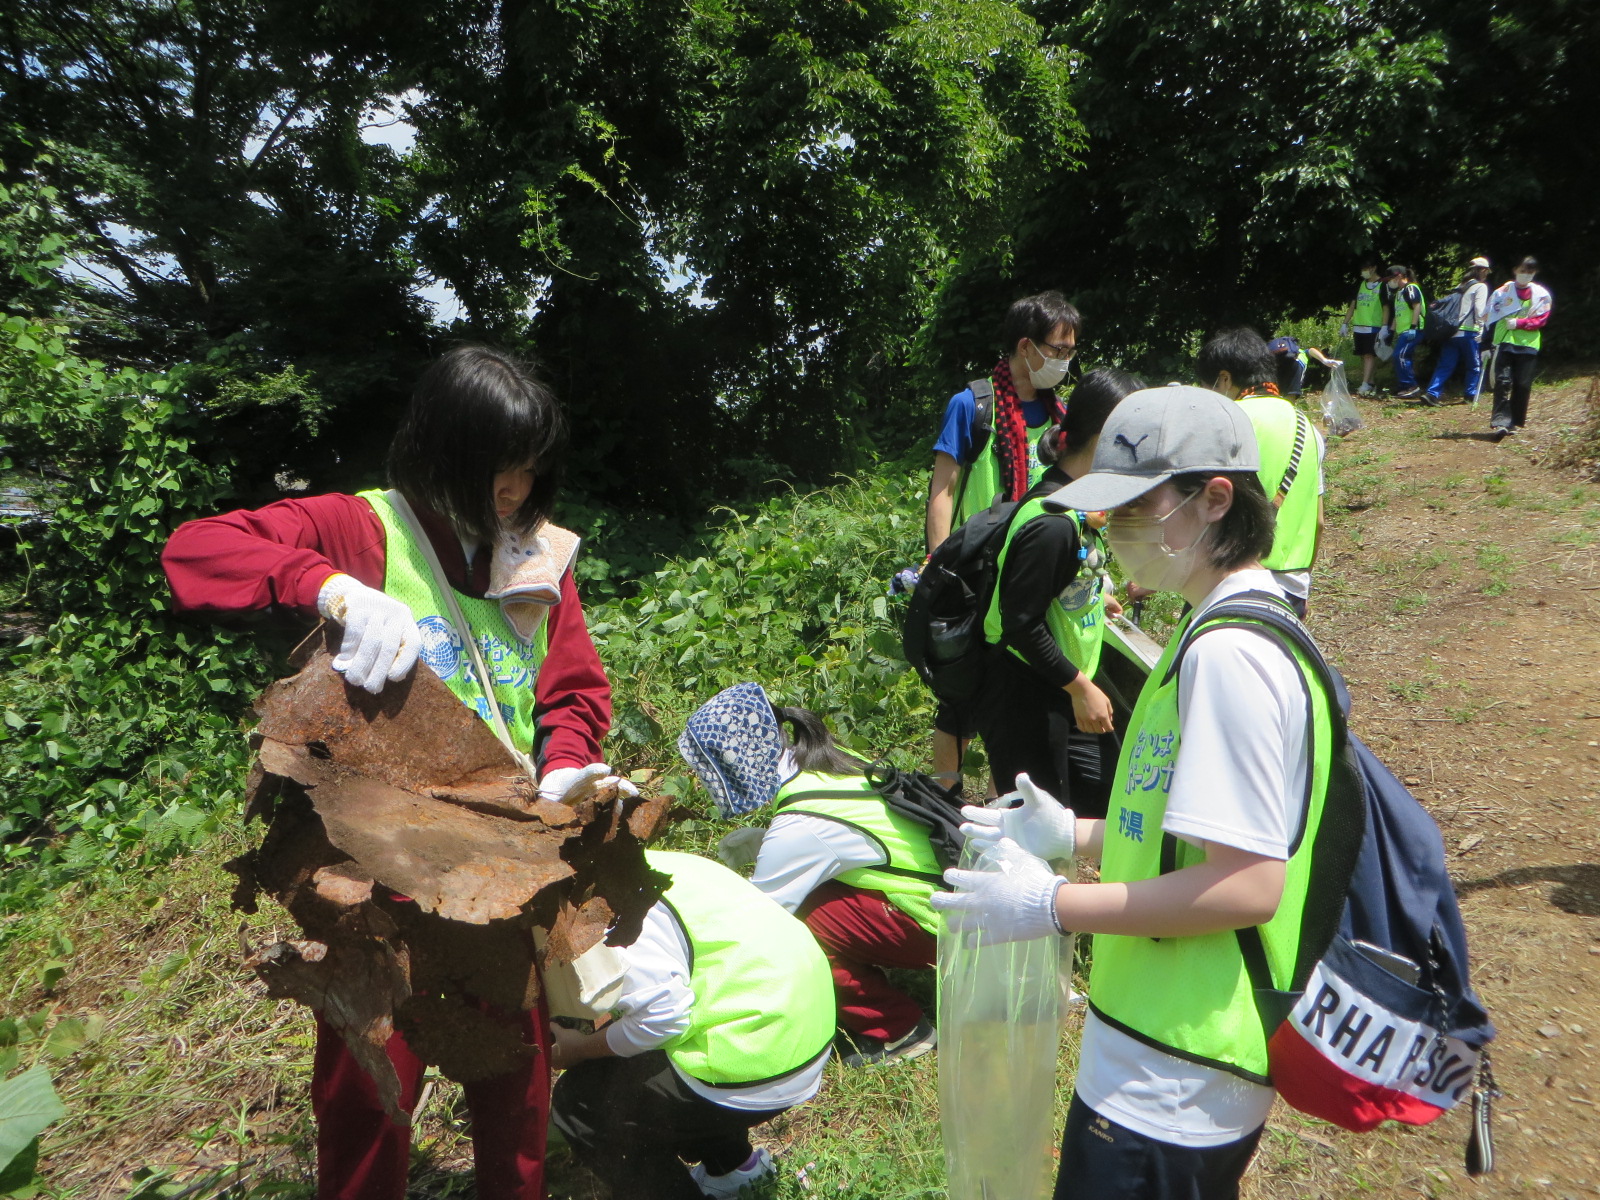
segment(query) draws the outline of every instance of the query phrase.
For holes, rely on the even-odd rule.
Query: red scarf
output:
[[[1241,400],[1253,396],[1269,395],[1275,397],[1282,398],[1278,386],[1273,382],[1264,382],[1243,389],[1236,400]]]
[[[1005,499],[1010,502],[1020,499],[1030,488],[1030,448],[1027,435],[1027,428],[1007,358],[1002,357],[990,374],[995,392],[994,426],[992,435]],[[1037,391],[1036,400],[1047,405],[1051,423],[1058,423],[1064,414],[1063,407],[1052,391]]]

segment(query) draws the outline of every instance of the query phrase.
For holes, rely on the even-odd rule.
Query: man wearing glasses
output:
[[[1005,352],[986,379],[975,380],[949,400],[938,437],[926,510],[926,552],[929,556],[955,528],[1002,496],[1010,502],[1019,499],[1045,471],[1034,450],[1039,439],[1061,416],[1064,408],[1053,390],[1065,380],[1076,350],[1081,315],[1058,291],[1048,291],[1014,301],[1002,324],[1001,339]],[[935,719],[934,768],[947,784],[958,781],[962,745],[973,733],[970,714],[951,712],[942,705]]]

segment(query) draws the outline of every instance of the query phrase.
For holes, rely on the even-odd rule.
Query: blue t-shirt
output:
[[[957,393],[948,401],[939,435],[934,445],[934,451],[949,454],[958,464],[965,465],[971,460],[972,428],[976,414],[976,402],[969,387]],[[1029,428],[1036,428],[1049,420],[1050,410],[1044,402],[1037,400],[1021,401],[1020,407],[1026,424]]]

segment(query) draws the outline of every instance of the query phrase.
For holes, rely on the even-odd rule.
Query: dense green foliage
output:
[[[5,862],[27,862],[33,870],[6,873],[11,896],[46,894],[63,874],[185,843],[211,826],[218,806],[237,792],[244,756],[236,721],[241,704],[263,680],[263,656],[252,639],[221,630],[195,631],[172,620],[157,556],[175,522],[214,507],[229,485],[227,466],[206,453],[200,437],[205,417],[181,393],[182,373],[156,374],[84,359],[77,351],[71,327],[61,320],[12,315],[0,320],[0,412],[4,415],[5,469],[17,478],[60,481],[41,494],[49,518],[17,534],[19,602],[49,619],[48,628],[22,638],[0,682],[0,834]],[[0,208],[21,219],[49,196],[0,193]],[[45,279],[61,247],[49,247],[21,262],[36,284]]]
[[[670,561],[650,578],[639,596],[590,610],[590,624],[612,679],[617,707],[611,754],[615,763],[668,769],[667,790],[685,796],[691,779],[672,747],[690,711],[716,691],[742,679],[760,681],[779,704],[799,704],[825,714],[843,742],[866,753],[920,750],[932,725],[931,697],[901,659],[895,604],[885,593],[889,576],[918,556],[922,523],[906,503],[906,487],[898,471],[808,495],[782,497],[728,522],[697,557]]]
[[[588,537],[579,572],[619,694],[615,753],[636,766],[665,766],[674,727],[695,698],[746,675],[830,714],[855,744],[905,748],[924,734],[928,706],[894,659],[882,580],[915,556],[922,476],[880,464],[920,460],[945,395],[992,359],[995,318],[1019,291],[1061,286],[1085,309],[1088,364],[1111,360],[1179,379],[1199,335],[1228,320],[1298,329],[1346,296],[1359,252],[1411,259],[1436,291],[1465,251],[1541,255],[1559,306],[1548,349],[1588,350],[1600,313],[1600,214],[1588,197],[1600,142],[1570,136],[1574,117],[1596,107],[1596,0],[1510,0],[1486,10],[1434,0],[1251,0],[1224,13],[1184,0],[1154,10],[1119,0],[565,0],[447,0],[425,7],[289,0],[14,0],[0,12],[0,471],[49,517],[9,529],[0,584],[6,674],[0,685],[0,836],[11,894],[44,895],[59,878],[100,862],[123,864],[194,839],[237,788],[245,700],[272,671],[273,639],[170,621],[156,555],[184,517],[283,494],[369,485],[417,368],[452,339],[488,338],[537,356],[573,415],[565,520]],[[881,481],[765,503],[774,479],[803,490],[865,468]],[[420,294],[442,284],[461,300],[461,319],[441,323]]]

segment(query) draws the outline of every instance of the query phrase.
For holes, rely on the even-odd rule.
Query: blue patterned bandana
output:
[[[690,716],[677,744],[680,753],[712,795],[720,814],[726,819],[750,812],[771,802],[782,783],[780,761],[784,746],[781,730],[768,697],[759,684],[750,681],[732,686],[717,694]]]

